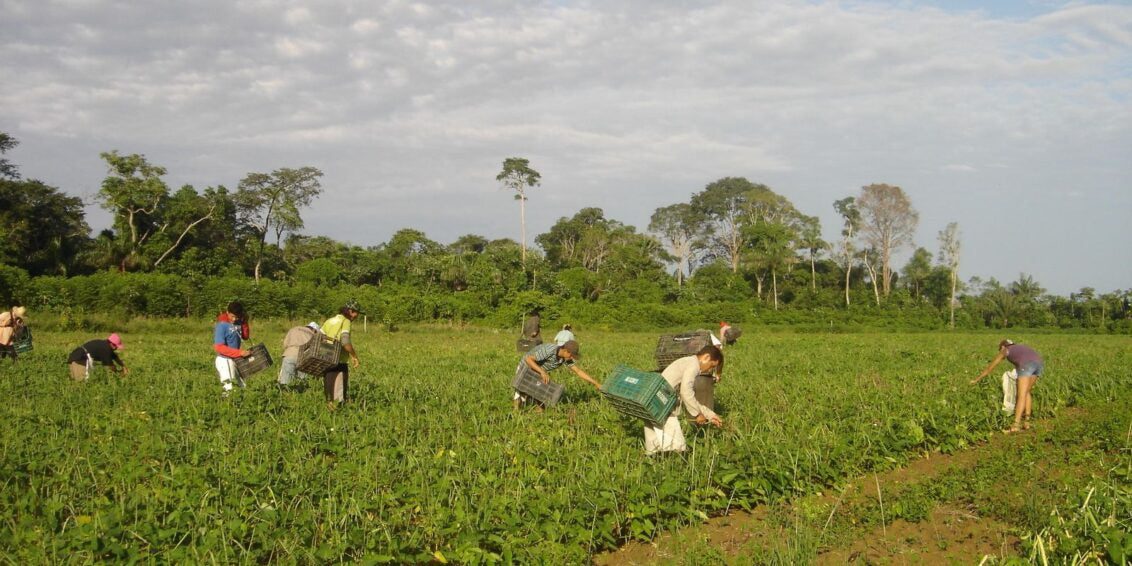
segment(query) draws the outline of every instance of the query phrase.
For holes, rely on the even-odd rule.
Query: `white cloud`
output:
[[[369,18],[363,18],[353,22],[350,27],[354,32],[360,35],[368,35],[381,29],[380,23],[376,20]]]
[[[893,181],[913,192],[924,217],[923,246],[946,221],[976,222],[986,215],[977,187],[1025,187],[1052,194],[1071,177],[1092,185],[1089,193],[1120,202],[1132,168],[1120,148],[1132,147],[1132,6],[1079,4],[1050,9],[1036,17],[997,18],[978,11],[956,12],[901,2],[724,3],[688,7],[682,3],[604,3],[330,2],[318,9],[263,0],[236,4],[103,6],[25,3],[8,12],[0,45],[0,129],[22,137],[61,138],[59,150],[97,145],[165,149],[165,167],[194,185],[234,183],[248,171],[319,162],[335,187],[384,195],[398,187],[420,187],[403,198],[425,212],[440,187],[490,191],[499,161],[510,154],[537,157],[546,185],[571,194],[571,202],[622,211],[625,222],[646,222],[652,207],[678,202],[716,178],[736,174],[773,185],[809,213],[831,216],[829,203],[871,181]],[[406,220],[437,238],[496,226],[491,219],[468,218],[469,227],[434,221],[422,213]],[[95,184],[103,171],[54,180],[65,188]],[[482,204],[458,191],[452,205],[471,209]],[[308,224],[310,231],[336,236],[337,226]],[[972,265],[972,273],[995,274],[998,264]],[[224,149],[213,161],[192,159],[217,147]],[[1067,223],[1063,210],[1032,210]],[[21,159],[38,151],[22,142]],[[58,170],[47,166],[40,175],[49,181]]]
[[[276,51],[281,55],[288,58],[298,58],[321,52],[327,47],[322,42],[310,39],[294,37],[279,37],[274,43]]]

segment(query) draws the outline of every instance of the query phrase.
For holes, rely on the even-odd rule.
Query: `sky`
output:
[[[304,213],[305,232],[365,246],[378,245],[402,228],[413,228],[444,244],[465,234],[520,239],[518,202],[495,179],[506,157],[525,157],[543,178],[527,200],[527,240],[584,207],[599,207],[611,218],[645,231],[655,209],[680,202],[722,177],[745,177],[788,197],[801,212],[821,217],[827,241],[839,238],[840,223],[831,203],[876,182],[903,187],[920,216],[915,243],[936,254],[940,230],[957,221],[962,245],[961,276],[1010,282],[1027,273],[1051,293],[1066,295],[1088,285],[1102,292],[1132,288],[1132,4],[1035,0],[735,2],[659,1],[250,1],[0,0],[0,128],[21,143],[6,155],[23,173],[84,199],[93,229],[107,228],[111,218],[93,199],[108,171],[100,152],[138,153],[166,169],[169,187],[237,186],[248,173],[312,166],[322,170],[323,195]],[[911,248],[895,257],[902,266]]]

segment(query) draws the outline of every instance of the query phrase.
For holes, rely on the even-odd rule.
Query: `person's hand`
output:
[[[722,428],[723,424],[721,418],[716,415],[710,418],[710,423],[718,428]]]
[[[242,350],[240,354],[240,358],[245,358],[249,357],[252,353],[250,350]]]
[[[542,380],[544,384],[549,384],[550,382],[550,378],[549,374],[545,371],[542,371],[541,374]]]
[[[129,374],[129,370],[127,367],[123,366],[122,365],[120,373],[124,376],[128,375]]]
[[[351,357],[351,361],[352,367],[356,369],[360,366],[360,359],[355,355]]]

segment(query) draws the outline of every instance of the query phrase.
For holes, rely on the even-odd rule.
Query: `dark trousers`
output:
[[[348,386],[348,375],[349,371],[348,364],[342,363],[329,369],[324,372],[324,393],[327,401],[336,401],[340,403],[344,402],[347,398]]]
[[[6,345],[4,346],[0,346],[0,359],[7,357],[11,357],[13,361],[17,361],[18,355],[14,345]]]
[[[694,385],[694,396],[699,403],[703,406],[714,411],[714,393],[715,381],[713,376],[709,375],[697,375]]]

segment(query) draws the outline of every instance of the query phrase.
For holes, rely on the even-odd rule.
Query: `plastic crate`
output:
[[[696,354],[704,347],[712,343],[710,331],[705,330],[696,331],[677,334],[663,335],[658,339],[655,355],[658,371],[662,371],[675,361],[683,357]]]
[[[651,424],[660,425],[669,417],[677,402],[677,394],[660,373],[642,371],[623,365],[617,365],[602,385],[601,390],[604,397],[622,414],[643,419]]]
[[[536,346],[540,345],[544,342],[540,339],[538,340],[527,338],[518,338],[516,344],[516,349],[517,353],[523,354],[527,353]]]
[[[21,331],[19,338],[13,341],[12,345],[14,348],[16,353],[23,354],[33,350],[33,339],[32,332],[30,327],[25,326]]]
[[[555,405],[560,399],[564,390],[564,385],[555,382],[543,383],[541,375],[527,366],[524,362],[520,362],[511,384],[512,388],[522,394],[532,398],[547,407]]]
[[[250,353],[247,357],[233,358],[238,373],[241,379],[245,379],[271,366],[273,364],[271,357],[264,344],[260,343],[250,349]]]
[[[321,375],[328,370],[340,364],[341,346],[339,341],[318,333],[300,348],[296,366],[299,371],[312,375]]]

